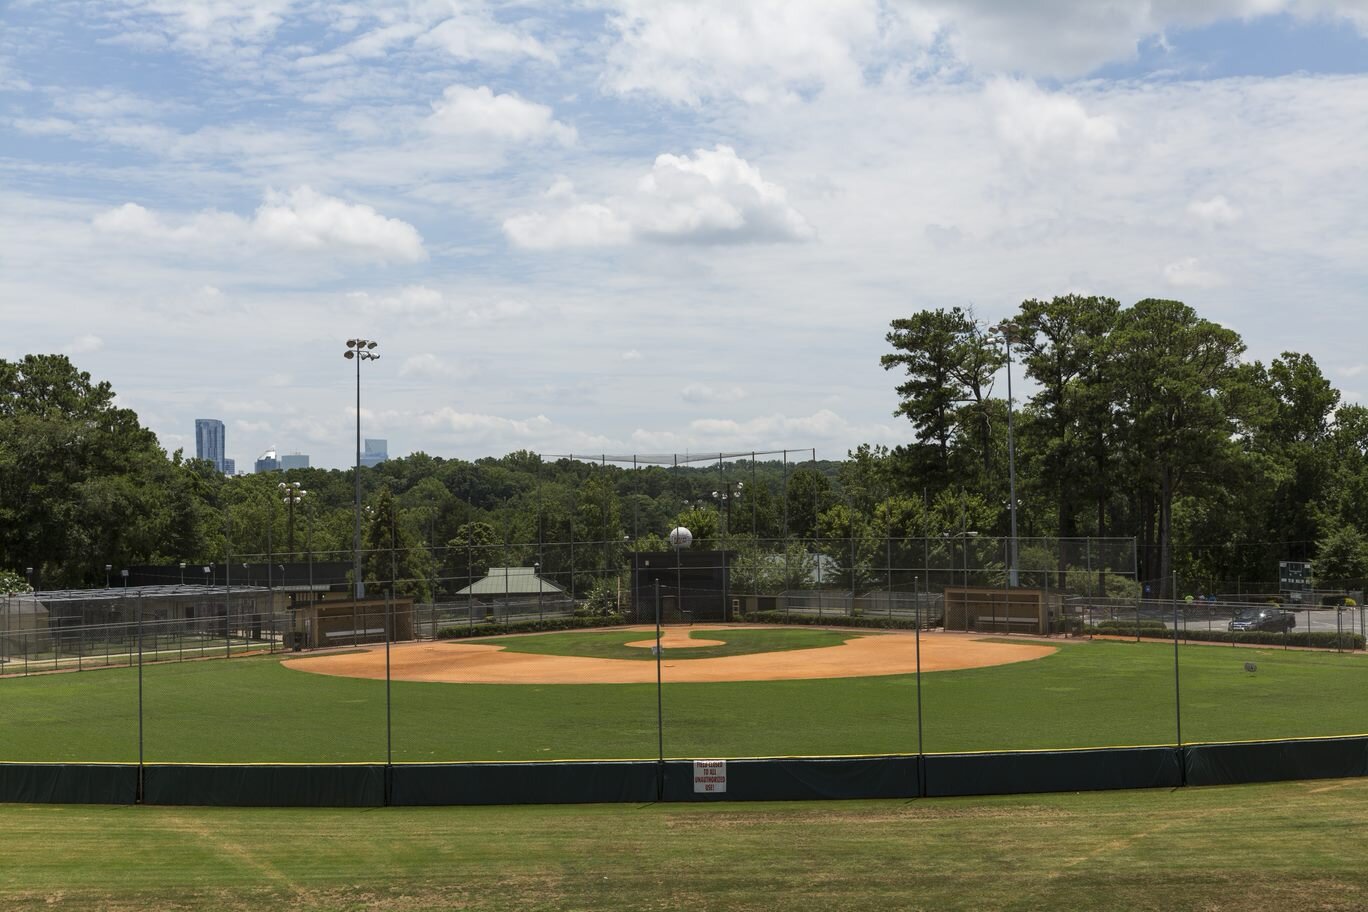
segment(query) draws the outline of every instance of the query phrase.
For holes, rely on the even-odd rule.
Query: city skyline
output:
[[[636,453],[744,451],[816,446],[820,458],[839,458],[858,444],[906,444],[913,428],[895,415],[897,379],[879,366],[890,321],[924,308],[968,306],[987,324],[1010,314],[1023,299],[1073,293],[1180,299],[1244,336],[1250,360],[1306,351],[1351,402],[1364,401],[1368,338],[1359,321],[1368,193],[1360,159],[1368,141],[1368,11],[1350,0],[1213,0],[1205,3],[1015,4],[877,0],[540,4],[399,1],[74,2],[10,4],[0,27],[0,243],[7,332],[0,357],[59,351],[116,391],[169,450],[195,451],[194,416],[224,414],[239,464],[286,440],[329,468],[355,462],[356,370],[341,355],[357,334],[380,344],[360,373],[361,436],[388,437],[397,456],[416,451],[467,459],[513,452]]]

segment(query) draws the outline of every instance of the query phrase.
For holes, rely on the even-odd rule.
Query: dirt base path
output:
[[[406,644],[390,647],[391,676],[394,680],[459,683],[534,684],[653,683],[656,679],[656,664],[650,661],[509,653],[500,645],[450,641]],[[860,633],[841,646],[697,659],[670,659],[668,641],[663,660],[663,678],[667,683],[813,679],[905,674],[916,672],[916,638],[912,632]],[[982,667],[1038,659],[1056,652],[1056,646],[1027,641],[1020,643],[988,642],[972,634],[936,633],[921,636],[921,667],[924,672]],[[383,646],[356,652],[284,660],[285,667],[321,674],[379,679],[385,678],[385,656]],[[722,640],[728,628],[708,626],[691,630],[716,630]],[[642,628],[642,632],[653,633],[655,628]],[[696,647],[698,641],[681,640]]]

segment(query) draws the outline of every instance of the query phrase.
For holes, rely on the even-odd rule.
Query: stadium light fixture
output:
[[[356,456],[354,480],[354,598],[359,599],[364,598],[365,592],[362,573],[361,550],[361,497],[360,474],[361,463],[360,396],[360,363],[365,360],[378,360],[380,356],[372,351],[378,346],[376,341],[359,338],[347,339],[347,350],[343,353],[346,359],[356,361]]]

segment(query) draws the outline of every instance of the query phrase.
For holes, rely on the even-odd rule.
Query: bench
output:
[[[374,635],[385,635],[385,627],[339,630],[329,631],[324,633],[325,640],[357,639]]]
[[[1038,618],[1032,617],[1019,617],[986,615],[973,617],[974,629],[990,629],[998,627],[1003,627],[1009,630],[1015,627],[1021,627],[1036,631],[1040,630],[1040,622]]]

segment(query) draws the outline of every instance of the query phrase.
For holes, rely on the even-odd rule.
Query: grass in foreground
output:
[[[554,909],[843,910],[1349,910],[1368,906],[1368,828],[1368,779],[1219,788],[879,802],[339,810],[34,806],[0,806],[0,906],[10,912],[45,910],[328,910],[550,910]]]
[[[1173,646],[1161,643],[1085,642],[1065,645],[1045,660],[922,676],[925,752],[1060,748],[1175,742]],[[383,762],[386,748],[385,682],[316,675],[287,669],[271,656],[150,666],[144,680],[146,759],[150,762]],[[654,685],[465,685],[395,682],[392,688],[394,759],[404,761],[648,758],[656,756],[656,693]],[[913,753],[917,752],[917,679],[909,675],[801,681],[671,684],[667,665],[662,699],[667,757],[704,757]],[[1184,739],[1189,742],[1355,734],[1368,731],[1368,656],[1187,645],[1180,648]],[[137,759],[137,677],[133,669],[110,670],[0,680],[0,761],[129,761]],[[1245,672],[1245,661],[1257,662],[1257,673]]]
[[[664,654],[669,660],[719,657],[837,646],[861,634],[821,629],[766,628],[737,628],[689,631],[690,639],[723,641],[721,646],[667,647]],[[481,644],[500,645],[510,652],[537,654],[654,661],[655,657],[650,649],[626,644],[654,640],[654,632],[611,630],[584,632],[567,632],[482,639]]]

